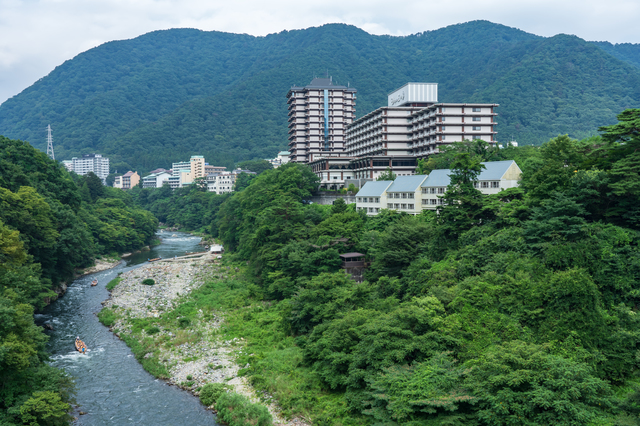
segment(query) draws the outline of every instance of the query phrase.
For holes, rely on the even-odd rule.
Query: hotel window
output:
[[[481,108],[477,107],[473,107],[472,110],[472,112],[481,112]]]
[[[481,182],[481,188],[488,188],[489,186],[489,182]]]
[[[409,193],[408,196],[409,199],[414,199],[414,193]]]
[[[388,202],[387,207],[388,209],[392,209],[393,208],[393,204],[389,203]]]
[[[394,209],[399,209],[399,206],[401,206],[397,203],[394,204]]]
[[[441,130],[444,131],[446,131],[446,126],[442,126]]]
[[[446,117],[443,116],[441,120],[442,122],[446,121]]]
[[[444,194],[445,190],[445,188],[438,188],[438,194]]]
[[[375,200],[376,203],[379,203],[379,198],[376,197]]]
[[[436,205],[437,203],[437,199],[431,199],[430,202],[431,205]]]
[[[405,199],[407,198],[407,193],[402,193],[402,198]]]
[[[442,199],[438,199],[438,204],[443,205],[444,205],[444,200]]]
[[[477,122],[481,121],[481,117],[472,117],[472,121]]]
[[[428,192],[428,188],[422,188],[422,194],[427,194]]]
[[[500,187],[499,182],[500,181],[493,181],[491,187],[494,188],[498,188]]]
[[[374,210],[371,206],[369,209],[370,214],[371,212],[372,214]]]
[[[424,205],[428,204],[428,200],[427,199],[423,199],[422,202],[423,206]]]
[[[375,208],[375,213],[378,213],[380,209],[379,208]]]
[[[400,193],[395,193],[394,196],[394,198],[400,198]]]
[[[472,126],[472,130],[475,131],[480,131],[481,129],[481,127],[479,126]]]
[[[478,135],[474,136],[473,135],[472,140],[480,140],[481,138],[481,136],[476,136]]]
[[[406,210],[407,208],[407,204],[401,204],[401,209]]]
[[[478,188],[478,182],[474,182],[473,184],[474,188]]]
[[[430,188],[430,192],[431,194],[435,194],[436,192],[436,188]]]
[[[408,208],[409,210],[413,210],[414,208],[414,204],[408,204]]]

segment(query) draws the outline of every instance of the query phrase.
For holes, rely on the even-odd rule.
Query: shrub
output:
[[[193,380],[193,376],[191,375],[189,375],[186,377],[188,381],[189,381]]]
[[[147,285],[154,285],[155,283],[156,282],[152,279],[148,279],[150,278],[144,280],[143,279],[142,284]]]
[[[190,319],[186,318],[180,318],[178,321],[180,327],[184,328],[188,327],[191,323]]]
[[[116,277],[107,284],[106,288],[108,291],[112,291],[119,283],[122,279],[123,278],[117,277]]]
[[[204,405],[208,407],[216,403],[218,399],[222,394],[226,392],[227,388],[224,384],[220,383],[208,383],[203,386],[200,392],[199,397],[201,401]]]
[[[160,329],[156,326],[152,326],[145,329],[146,333],[150,335],[156,334],[160,332]]]
[[[219,419],[230,426],[267,426],[272,425],[272,418],[266,407],[262,405],[252,403],[245,397],[234,392],[220,394],[216,406]]]
[[[114,323],[117,318],[117,315],[112,309],[108,308],[103,308],[98,314],[98,318],[101,323],[106,326],[109,327]]]

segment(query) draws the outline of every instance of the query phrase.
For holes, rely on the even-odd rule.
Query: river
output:
[[[54,331],[47,331],[50,337],[48,345],[53,365],[64,369],[75,378],[77,390],[76,401],[80,405],[79,410],[88,413],[78,417],[77,425],[123,425],[127,424],[144,425],[216,425],[215,416],[200,403],[198,398],[185,391],[169,385],[147,373],[135,359],[130,349],[98,321],[96,314],[101,310],[101,302],[109,297],[105,285],[119,273],[136,268],[150,258],[161,257],[165,258],[183,254],[187,251],[202,251],[203,247],[198,245],[200,238],[183,233],[164,233],[157,234],[163,239],[163,243],[148,252],[136,254],[113,269],[81,277],[70,284],[65,296],[54,302],[35,318],[38,324],[48,322],[54,327]],[[90,350],[84,355],[75,351],[73,343],[76,336],[80,336]],[[95,287],[90,286],[92,279],[98,279],[99,284]]]

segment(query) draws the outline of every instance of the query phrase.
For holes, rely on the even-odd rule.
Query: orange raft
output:
[[[75,341],[75,347],[77,351],[82,353],[86,353],[87,348],[84,342],[77,338]]]
[[[91,286],[95,286],[99,283],[98,282],[97,280],[93,280],[91,284]]]

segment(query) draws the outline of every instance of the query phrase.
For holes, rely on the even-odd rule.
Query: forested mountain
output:
[[[404,37],[374,36],[352,26],[338,24],[273,34],[263,37],[186,29],[157,31],[129,40],[110,42],[83,53],[61,65],[26,90],[0,105],[0,134],[29,141],[44,150],[47,123],[53,125],[57,159],[97,151],[112,158],[112,169],[147,171],[196,154],[203,154],[210,162],[229,166],[239,160],[270,157],[287,145],[287,116],[285,96],[291,85],[307,85],[314,76],[328,73],[340,84],[349,84],[358,90],[357,113],[358,117],[386,103],[387,93],[409,81],[439,82],[439,99],[444,102],[499,102],[498,139],[503,142],[513,137],[522,143],[537,145],[563,132],[579,138],[593,134],[598,125],[614,123],[616,112],[635,106],[640,102],[640,46],[627,44],[590,43],[576,37],[564,35],[546,38],[485,21],[476,21]]]

